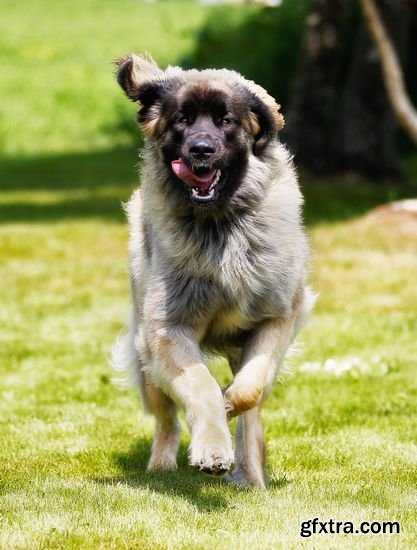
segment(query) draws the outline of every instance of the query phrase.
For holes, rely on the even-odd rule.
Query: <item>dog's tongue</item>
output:
[[[215,178],[216,170],[212,170],[202,175],[198,175],[192,172],[181,158],[171,162],[172,169],[176,176],[186,183],[189,186],[203,191],[209,189]]]

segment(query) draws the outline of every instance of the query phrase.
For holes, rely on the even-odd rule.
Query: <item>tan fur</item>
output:
[[[148,466],[148,470],[161,469],[176,469],[176,459],[179,443],[180,425],[177,416],[177,408],[174,402],[153,383],[148,373],[142,373],[143,379],[143,384],[144,400],[146,400],[148,411],[154,415],[156,419],[155,431],[151,457]]]
[[[155,136],[158,125],[158,119],[156,118],[153,120],[151,120],[142,126],[145,134],[147,137],[151,138]]]
[[[255,136],[259,133],[261,128],[260,127],[259,122],[255,114],[254,113],[250,113],[248,119],[245,119],[242,124],[243,124],[244,128],[254,136]]]
[[[257,487],[262,489],[266,487],[266,482],[264,473],[266,449],[263,430],[260,418],[260,411],[259,407],[255,407],[238,417],[238,423],[236,431],[236,464],[233,473],[229,478],[230,483],[252,487]]]
[[[279,112],[281,107],[280,105],[276,103],[275,99],[267,93],[265,89],[260,86],[252,81],[248,81],[248,86],[257,96],[261,98],[263,102],[267,105],[273,115],[275,119],[276,125],[276,132],[280,131],[284,127],[285,123],[283,115]]]

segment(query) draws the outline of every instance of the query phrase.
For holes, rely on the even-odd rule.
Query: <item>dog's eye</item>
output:
[[[179,115],[177,119],[177,121],[179,124],[183,124],[185,125],[189,124],[190,120],[189,117],[188,117],[184,115]]]
[[[227,127],[231,125],[233,121],[231,117],[225,116],[227,117],[223,117],[218,120],[218,124],[224,127]]]

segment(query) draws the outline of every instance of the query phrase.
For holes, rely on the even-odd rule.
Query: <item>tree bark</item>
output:
[[[365,27],[364,21],[360,20],[350,67],[345,85],[341,95],[340,103],[334,124],[333,134],[329,145],[331,158],[334,164],[334,169],[359,173],[373,179],[390,178],[399,178],[401,174],[397,143],[397,123],[387,95],[382,76],[378,53]],[[381,6],[381,13],[389,25],[392,38],[399,52],[403,55],[405,50],[407,31],[407,12],[396,2],[389,2]]]
[[[399,123],[405,132],[406,131],[413,141],[417,144],[417,112],[414,108],[407,94],[404,82],[403,73],[398,57],[392,43],[387,33],[383,22],[376,6],[374,0],[360,0],[361,6],[368,29],[378,50],[382,67],[385,84],[390,102]]]
[[[351,0],[313,0],[312,7],[306,22],[302,59],[298,71],[291,103],[286,118],[286,126],[282,136],[299,163],[317,172],[328,169],[328,145],[332,123],[337,106],[340,89],[340,81],[343,76],[343,61],[345,54],[344,47],[350,12]]]
[[[298,163],[317,173],[328,173],[344,171],[359,173],[372,178],[397,177],[401,175],[397,144],[397,124],[384,85],[378,54],[361,17],[351,17],[352,0],[314,0],[306,30],[303,58],[299,68],[297,81],[287,118],[287,129],[282,135]],[[381,13],[396,49],[401,56],[406,51],[408,22],[407,10],[397,0],[382,2]]]

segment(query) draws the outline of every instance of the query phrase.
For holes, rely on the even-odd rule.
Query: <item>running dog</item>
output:
[[[191,431],[190,464],[209,474],[222,475],[234,467],[229,479],[234,483],[254,487],[265,487],[265,447],[259,409],[271,390],[288,349],[314,303],[313,294],[307,285],[309,249],[301,218],[302,200],[290,154],[275,136],[285,123],[276,101],[261,87],[230,70],[183,70],[178,67],[159,68],[149,57],[131,55],[117,60],[117,79],[129,99],[139,104],[138,120],[145,137],[140,173],[141,189],[135,191],[126,208],[130,226],[130,270],[133,304],[131,320],[127,334],[118,341],[113,350],[113,365],[120,370],[132,370],[136,373],[146,409],[155,416],[157,425],[148,469],[175,469],[179,438],[178,406],[185,408],[187,424]],[[220,354],[227,358],[234,377],[229,386],[222,390],[206,366],[206,353]],[[228,419],[239,416],[236,431],[236,451],[234,455]]]

